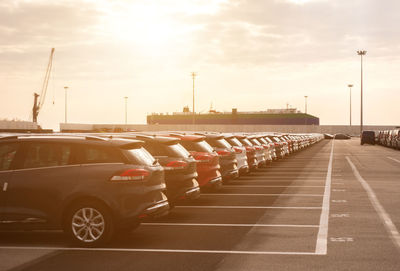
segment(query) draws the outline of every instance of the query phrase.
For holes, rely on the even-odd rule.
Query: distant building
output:
[[[279,109],[269,109],[265,111],[238,112],[236,108],[232,108],[232,112],[218,112],[214,110],[210,110],[210,112],[205,114],[195,114],[195,124],[218,124],[225,125],[229,124],[240,125],[319,125],[319,118],[308,114],[302,113],[295,108]],[[175,112],[171,114],[153,113],[147,116],[147,124],[192,124],[193,118],[193,114],[186,108],[184,108],[183,112]]]

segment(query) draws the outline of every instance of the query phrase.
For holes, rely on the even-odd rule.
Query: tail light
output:
[[[221,151],[217,151],[218,155],[223,156],[227,156],[231,154],[231,152],[226,150],[219,150]]]
[[[164,170],[184,169],[187,165],[187,163],[183,161],[172,161],[168,163],[164,166]]]
[[[147,170],[143,169],[129,169],[125,171],[118,175],[114,175],[110,180],[111,181],[139,181],[143,180],[150,174]]]
[[[255,146],[255,149],[258,150],[262,150],[263,148],[259,146]]]
[[[279,147],[281,145],[278,143],[274,143],[274,145]]]
[[[196,159],[196,162],[201,163],[210,163],[212,161],[212,157],[211,157],[207,155],[198,155],[193,157]]]
[[[250,153],[254,153],[255,151],[256,150],[252,147],[246,147],[246,152]]]
[[[263,145],[264,149],[269,149],[269,145]]]
[[[236,147],[234,147],[235,153],[239,154],[243,152],[244,151],[240,148]]]

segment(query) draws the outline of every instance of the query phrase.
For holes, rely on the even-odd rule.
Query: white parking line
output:
[[[400,163],[400,160],[394,159],[396,158],[388,157],[387,158],[399,163]]]
[[[376,211],[389,234],[392,239],[393,242],[397,248],[400,248],[400,235],[395,225],[390,218],[389,214],[386,211],[380,203],[376,195],[372,189],[369,185],[362,177],[355,166],[351,160],[347,155],[346,158],[351,167],[353,171],[353,173],[356,178],[361,184],[366,191],[369,199],[374,207],[375,211]]]
[[[329,222],[330,197],[331,189],[332,170],[333,156],[334,144],[334,140],[332,140],[332,144],[331,149],[329,162],[327,172],[325,184],[325,188],[322,207],[322,210],[320,218],[320,226],[317,238],[316,248],[315,253],[319,255],[326,255],[327,253],[328,226]]]
[[[286,227],[307,228],[317,228],[320,226],[318,225],[302,225],[272,224],[221,224],[201,223],[141,223],[141,225],[158,226],[200,226],[221,227]]]
[[[274,185],[223,185],[224,188],[321,188],[326,186],[296,186],[288,185],[284,186]]]
[[[259,255],[317,255],[313,252],[287,252],[255,251],[243,251],[221,250],[194,250],[172,249],[146,249],[124,248],[88,248],[66,247],[41,247],[23,246],[19,247],[15,246],[0,246],[0,249],[10,249],[33,250],[42,250],[65,251],[80,251],[103,252],[143,252],[166,253],[193,253],[216,254],[236,254]]]
[[[208,193],[202,193],[201,196],[282,196],[301,197],[323,197],[323,195],[317,194],[278,194],[247,194],[226,194]]]
[[[200,206],[194,205],[187,205],[185,206],[175,206],[175,208],[185,208],[204,209],[296,209],[303,210],[312,209],[319,210],[323,208],[319,207],[294,207],[274,206],[204,206],[198,205]]]

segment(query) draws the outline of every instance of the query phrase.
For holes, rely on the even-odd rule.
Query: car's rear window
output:
[[[220,139],[211,139],[207,140],[210,144],[212,146],[218,148],[222,148],[229,149],[233,147],[224,139],[222,138]]]
[[[263,138],[258,138],[258,141],[263,144],[268,144],[268,142]]]
[[[180,144],[189,151],[204,152],[210,153],[213,152],[213,148],[206,142],[203,140],[201,141],[181,141]]]
[[[248,140],[250,139],[244,138],[242,139],[241,140],[241,141],[244,145],[248,146],[252,146],[255,145]]]
[[[241,147],[244,145],[235,137],[231,137],[233,138],[229,138],[227,141],[233,146]]]
[[[254,145],[261,145],[259,141],[256,139],[254,138],[250,140]]]
[[[141,147],[142,148],[137,148],[125,150],[123,150],[124,153],[133,164],[144,165],[154,165],[156,160],[155,159],[145,148]]]
[[[267,137],[264,139],[270,143],[275,143],[268,137]]]
[[[168,153],[169,151],[170,156],[177,157],[187,158],[191,155],[190,154],[181,144],[177,143],[178,144],[167,145]]]

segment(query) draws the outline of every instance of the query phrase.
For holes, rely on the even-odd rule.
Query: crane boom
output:
[[[48,83],[50,78],[52,67],[53,57],[55,49],[56,48],[52,48],[51,51],[48,64],[47,67],[40,94],[34,93],[34,104],[32,109],[33,121],[35,123],[37,123],[37,119],[39,112],[42,107],[44,103],[47,91]]]

